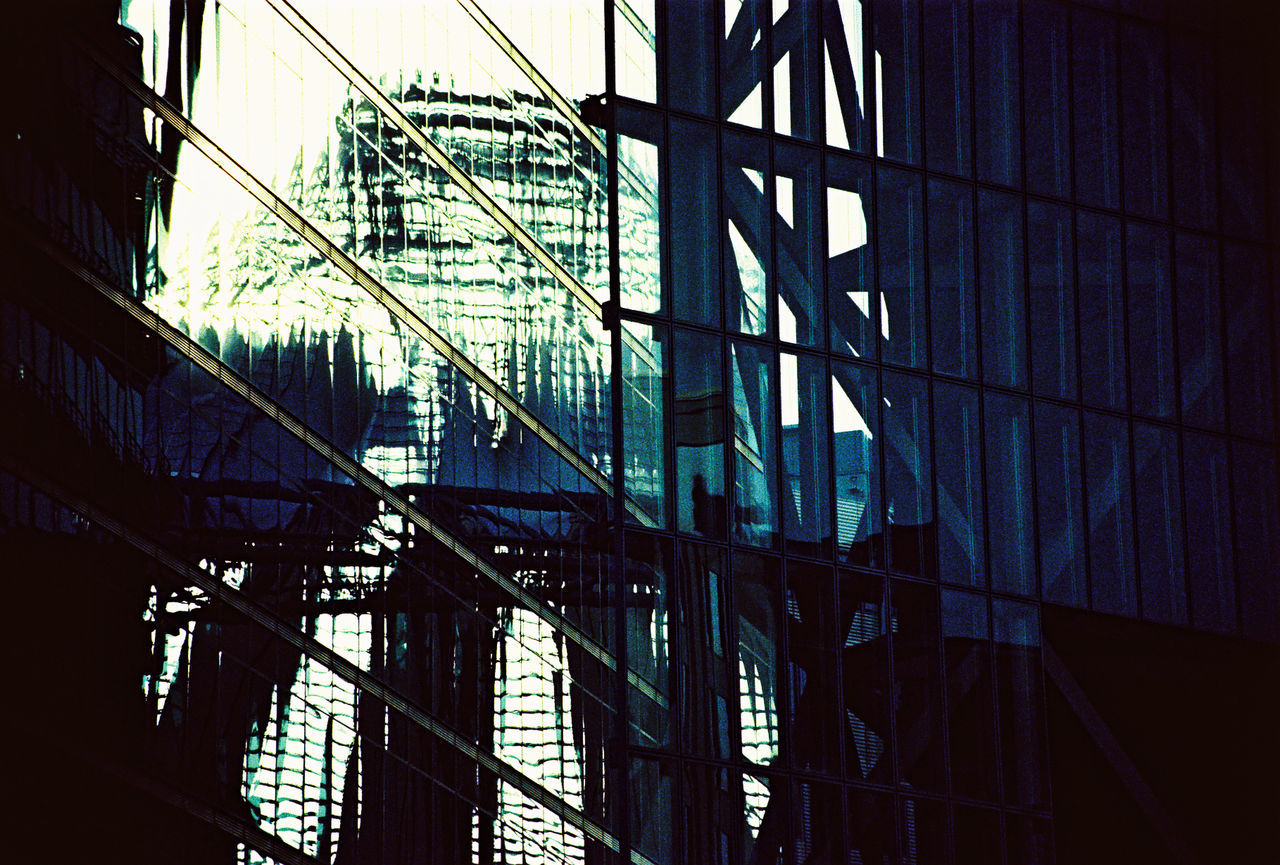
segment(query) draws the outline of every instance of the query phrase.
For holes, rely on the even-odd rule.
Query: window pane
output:
[[[1081,476],[1081,446],[1079,413],[1075,410],[1037,401],[1035,414],[1037,494],[1043,598],[1047,600],[1083,608],[1087,603],[1087,584],[1085,560],[1084,503]]]
[[[768,170],[768,146],[764,139],[725,131],[723,135],[724,252],[725,260],[723,264],[726,323],[728,330],[759,335],[767,334],[772,284],[770,217],[771,209],[766,182]]]
[[[1019,67],[1020,61],[1018,11],[1016,0],[974,0],[974,59],[975,77],[974,98],[977,175],[980,180],[1006,185],[1021,185],[1021,123]]]
[[[1274,452],[1259,446],[1235,442],[1233,448],[1235,523],[1237,539],[1241,618],[1244,633],[1251,638],[1274,641],[1280,633],[1280,599],[1275,578],[1277,556],[1280,552],[1280,523],[1277,518],[1276,464]]]
[[[888,563],[891,570],[916,576],[935,577],[934,530],[930,455],[928,383],[925,379],[887,371],[883,374],[885,450],[885,495]]]
[[[819,156],[809,148],[778,144],[775,149],[775,181],[776,209],[774,219],[778,288],[777,314],[779,335],[782,340],[805,345],[821,345],[825,328],[822,283],[822,264],[823,206]],[[861,278],[858,274],[837,274],[832,270],[832,282]],[[864,259],[870,255],[870,248],[866,245],[864,220],[861,255]],[[868,274],[864,279],[869,286],[871,280]]]
[[[1130,482],[1128,426],[1122,419],[1086,412],[1084,429],[1085,443],[1089,557],[1092,609],[1134,617],[1137,613],[1136,582],[1134,573],[1132,500]]]
[[[877,172],[877,225],[880,302],[879,312],[883,359],[888,362],[923,369],[927,361],[927,333],[923,267],[923,221],[920,177],[912,172],[883,168]]]
[[[970,69],[969,56],[970,34],[968,3],[964,0],[930,0],[924,4],[923,53],[926,146],[927,164],[930,170],[963,175],[970,175]]]
[[[1223,277],[1225,312],[1227,320],[1227,375],[1229,410],[1232,432],[1268,440],[1274,437],[1274,413],[1272,384],[1273,342],[1268,337],[1271,314],[1268,304],[1266,257],[1260,248],[1226,243],[1224,248]]]
[[[723,0],[724,39],[720,43],[720,64],[721,118],[756,128],[763,128],[763,77],[765,70],[765,55],[763,50],[764,18],[767,12],[762,4],[737,0]],[[668,4],[669,8],[692,4]],[[698,5],[709,6],[716,5],[705,2]]]
[[[876,155],[908,163],[919,162],[919,18],[919,9],[916,0],[874,0],[872,7],[875,52],[877,139]]]
[[[1076,312],[1076,295],[1074,283],[1074,259],[1071,211],[1066,207],[1028,200],[1028,237],[1035,239],[1029,246],[1029,276],[1031,296],[1031,335],[1032,383],[1036,394],[1075,400],[1078,392]]]
[[[724,538],[726,534],[725,440],[721,345],[717,337],[677,331],[673,350],[674,435],[677,474],[675,491],[677,528],[682,531],[699,533],[706,537]]]
[[[665,54],[667,71],[665,94],[669,107],[710,116],[714,113],[715,86],[716,9],[711,3],[665,3],[664,29],[659,38]]]
[[[823,5],[823,21],[826,37],[824,48],[826,71],[824,95],[826,123],[826,142],[833,146],[865,153],[868,145],[867,134],[868,90],[864,44],[868,40],[864,22],[868,7],[860,0],[839,0]]]
[[[834,364],[832,371],[832,417],[835,494],[836,542],[839,560],[862,566],[884,566],[883,555],[875,548],[881,539],[880,459],[875,447],[879,435],[877,405],[878,398],[874,371],[846,364]]]
[[[897,756],[900,782],[924,790],[942,792],[946,782],[943,763],[943,721],[938,636],[938,591],[935,587],[903,581],[892,581],[893,625],[892,638],[897,717]]]
[[[623,322],[624,337],[622,349],[623,475],[627,493],[660,527],[668,524],[667,468],[666,439],[664,427],[665,382],[665,355],[669,341],[665,329],[631,322]]]
[[[1164,34],[1156,28],[1145,24],[1125,23],[1121,39],[1125,207],[1130,212],[1154,218],[1168,218],[1168,172]]]
[[[1046,719],[1041,661],[1041,646],[1038,611],[1034,605],[994,599],[992,607],[997,676],[997,690],[1005,801],[1022,807],[1045,808],[1047,801]]]
[[[979,289],[981,296],[983,377],[985,383],[1023,389],[1027,387],[1026,334],[1026,306],[1023,261],[1022,206],[1020,197],[982,190],[979,195]]]
[[[938,520],[937,539],[937,558],[939,577],[944,581],[979,587],[986,585],[985,551],[983,527],[983,477],[981,461],[981,433],[978,391],[962,387],[935,382],[934,429],[936,461],[936,493]]]
[[[946,672],[947,706],[952,788],[954,794],[989,801],[997,798],[996,722],[993,701],[992,662],[987,601],[984,595],[945,589],[942,593],[942,623]]]
[[[810,556],[830,557],[832,538],[828,478],[828,410],[826,364],[820,359],[783,353],[781,357],[781,381],[780,385],[784,487],[781,500],[788,551]]]
[[[775,396],[777,373],[772,349],[744,343],[732,345],[730,374],[733,398],[734,436],[734,537],[741,542],[759,546],[774,547],[777,543],[777,510],[776,477],[777,461]]]
[[[976,323],[977,305],[974,288],[974,209],[972,186],[930,179],[928,187],[929,220],[928,225],[929,267],[934,371],[974,379],[978,376]]]
[[[1215,66],[1213,53],[1200,34],[1174,31],[1169,36],[1172,55],[1178,62],[1171,64],[1172,119],[1178,132],[1172,138],[1174,216],[1178,223],[1205,230],[1216,229],[1218,208],[1215,102]]]
[[[1072,16],[1073,54],[1073,80],[1076,186],[1076,199],[1086,204],[1116,208],[1120,205],[1119,172],[1119,133],[1117,87],[1118,83],[1117,64],[1118,45],[1116,20],[1112,17],[1077,8]]]
[[[778,655],[781,601],[781,584],[777,559],[738,551],[734,556],[733,592],[737,623],[737,640],[738,700],[741,735],[741,756],[750,762],[761,765],[769,765],[778,759],[780,738],[779,667]]]
[[[1029,424],[1030,409],[1025,399],[988,393],[985,397],[984,431],[986,438],[988,533],[992,589],[1021,594],[1032,594],[1035,590],[1035,548],[1032,530],[1032,489]]]
[[[669,159],[669,203],[670,225],[665,244],[670,251],[670,295],[675,316],[680,319],[716,327],[720,321],[718,199],[715,128],[711,126],[672,118]]]
[[[1233,632],[1236,625],[1234,555],[1226,446],[1224,440],[1206,435],[1185,434],[1183,439],[1187,533],[1191,617],[1193,626]]]
[[[1218,243],[1200,235],[1180,234],[1176,238],[1175,261],[1178,319],[1178,343],[1183,423],[1218,430],[1224,429],[1224,402],[1221,341],[1221,309],[1218,275]]]
[[[829,305],[831,312],[831,346],[833,351],[850,354],[856,357],[874,357],[877,346],[876,329],[880,311],[874,292],[872,249],[868,236],[868,220],[871,210],[868,170],[863,162],[832,156],[827,161],[827,206]]]
[[[823,46],[821,26],[821,6],[817,3],[792,0],[788,3],[774,2],[773,53],[779,59],[773,70],[774,94],[774,128],[777,133],[815,141],[820,137],[820,104],[822,100]],[[827,110],[838,111],[838,106],[833,102]]]
[[[1082,212],[1078,215],[1077,238],[1082,395],[1086,404],[1119,410],[1126,408],[1126,390],[1125,309],[1121,277],[1120,222],[1114,218]]]
[[[1138,414],[1172,420],[1177,416],[1174,349],[1174,321],[1168,231],[1139,223],[1129,223],[1127,227],[1128,291],[1133,411]]]
[[[1023,13],[1023,57],[1026,85],[1024,90],[1026,135],[1026,172],[1028,191],[1065,198],[1071,190],[1070,89],[1068,55],[1069,36],[1068,7],[1050,0],[1026,0]]]
[[[1135,497],[1138,534],[1138,559],[1141,567],[1140,584],[1143,617],[1172,624],[1186,624],[1186,576],[1184,559],[1181,474],[1179,466],[1177,433],[1171,429],[1138,423],[1134,425]]]

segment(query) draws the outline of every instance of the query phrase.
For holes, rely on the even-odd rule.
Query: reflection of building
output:
[[[14,87],[2,134],[8,279],[0,319],[0,395],[14,419],[0,434],[0,548],[15,610],[15,787],[27,791],[10,834],[48,860],[239,862],[1029,863],[1254,861],[1269,852],[1256,828],[1274,807],[1277,483],[1275,324],[1274,129],[1264,126],[1267,21],[1230,8],[1206,23],[1167,3],[992,0],[606,5],[553,4],[532,19],[494,4],[395,4],[291,6],[274,0],[129,4],[126,30],[109,13],[22,11],[4,42]],[[559,60],[586,45],[608,47],[603,97],[583,91]]]

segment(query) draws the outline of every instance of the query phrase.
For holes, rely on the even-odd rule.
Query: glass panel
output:
[[[893,668],[895,681],[897,753],[900,783],[928,791],[942,791],[946,782],[943,763],[943,720],[939,658],[938,610],[939,602],[936,587],[902,581],[892,581],[893,624],[892,628]]]
[[[841,712],[845,733],[845,757],[848,777],[885,784],[893,783],[890,718],[894,698],[889,675],[888,633],[892,627],[891,612],[886,606],[886,592],[883,578],[861,573],[840,571],[839,576],[839,638],[843,702]]]
[[[1164,34],[1155,27],[1128,22],[1122,27],[1121,54],[1125,206],[1129,212],[1154,218],[1168,218],[1168,172]]]
[[[719,236],[715,128],[710,126],[674,118],[671,122],[669,162],[669,230],[664,240],[669,251],[670,291],[676,318],[717,327],[720,321]]]
[[[1027,202],[1029,249],[1029,277],[1031,297],[1031,334],[1030,345],[1033,389],[1037,394],[1072,400],[1077,399],[1078,387],[1076,297],[1074,285],[1074,261],[1072,216],[1069,208],[1032,200]]]
[[[1119,220],[1081,211],[1078,215],[1077,238],[1082,395],[1086,404],[1119,410],[1126,408],[1125,309],[1121,276],[1121,241]]]
[[[1025,105],[1023,115],[1026,128],[1026,179],[1028,191],[1066,199],[1071,191],[1071,150],[1070,89],[1068,55],[1069,38],[1068,7],[1050,0],[1025,0],[1023,15],[1023,71],[1027,81],[1023,94]]]
[[[886,793],[875,793],[868,790],[853,788],[848,791],[848,833],[847,852],[844,858],[833,857],[827,860],[821,858],[803,859],[797,857],[796,862],[842,861],[852,863],[898,863],[894,796]]]
[[[764,31],[766,9],[765,4],[740,0],[724,0],[723,9],[724,38],[720,45],[720,66],[721,118],[756,128],[763,127],[763,75],[765,70]],[[677,7],[690,4],[669,3],[668,7]]]
[[[1176,417],[1176,396],[1174,322],[1169,236],[1166,230],[1139,223],[1127,224],[1128,291],[1133,409],[1135,413],[1170,420]]]
[[[789,658],[787,673],[789,700],[788,723],[791,761],[796,767],[831,772],[841,769],[840,730],[844,723],[845,710],[839,699],[839,659],[845,644],[845,630],[841,630],[842,613],[837,610],[836,586],[830,566],[788,561],[785,603]],[[880,597],[878,592],[873,596],[878,605]]]
[[[624,610],[627,666],[666,699],[666,707],[633,686],[628,693],[628,711],[630,723],[630,741],[645,748],[671,747],[672,742],[670,707],[673,646],[672,595],[673,552],[670,541],[630,531],[625,538],[624,568],[631,601]]]
[[[883,341],[882,356],[886,362],[923,369],[927,361],[927,341],[923,249],[923,221],[920,176],[909,172],[881,167],[877,173],[877,233],[878,244],[880,337]]]
[[[777,370],[772,349],[745,343],[734,343],[731,349],[731,382],[733,397],[734,435],[734,536],[738,541],[754,545],[772,547],[777,545],[777,453],[776,434],[777,415],[775,401]]]
[[[1037,498],[1043,599],[1084,608],[1087,603],[1087,582],[1085,561],[1084,502],[1081,478],[1081,445],[1079,413],[1075,410],[1037,401],[1035,411]]]
[[[985,383],[1027,389],[1026,301],[1025,296],[1022,221],[1022,206],[1020,197],[982,190],[979,194],[979,288],[981,296],[983,378]]]
[[[657,102],[657,66],[654,37],[656,21],[654,0],[626,0],[626,2],[613,4],[614,14],[616,86],[618,94],[651,103]]]
[[[671,108],[706,115],[714,114],[715,93],[716,6],[710,3],[664,3],[665,13],[660,41],[663,49],[658,52],[660,56],[665,56],[666,76],[665,96]]]
[[[1199,34],[1174,31],[1169,34],[1171,55],[1178,60],[1170,65],[1172,108],[1171,118],[1175,132],[1172,139],[1174,217],[1178,223],[1206,230],[1216,229],[1218,212],[1217,163],[1216,148],[1217,142],[1214,56],[1204,37]]]
[[[876,155],[910,163],[919,163],[919,52],[919,11],[916,0],[873,0],[872,9],[876,93],[875,114],[877,121]]]
[[[996,678],[1005,801],[1009,804],[1032,808],[1044,808],[1048,801],[1047,738],[1038,611],[1035,605],[995,599],[992,606],[997,674]]]
[[[930,179],[928,186],[928,226],[930,311],[932,322],[933,366],[935,371],[973,379],[978,377],[977,344],[977,303],[974,286],[974,214],[973,191],[969,185]]]
[[[884,567],[884,559],[879,547],[881,540],[881,499],[879,453],[874,445],[879,433],[877,414],[877,393],[875,371],[846,364],[832,364],[832,418],[835,494],[836,544],[838,560],[857,565]]]
[[[774,128],[777,133],[815,141],[820,138],[823,60],[823,43],[821,27],[822,6],[809,0],[774,0],[773,53],[779,59],[773,70]],[[833,102],[829,110],[836,111],[839,107]]]
[[[887,560],[891,570],[916,576],[936,577],[934,541],[935,526],[932,503],[929,402],[927,380],[885,370],[883,375],[885,450],[884,454]]]
[[[784,477],[781,501],[787,551],[803,555],[829,558],[832,553],[832,531],[830,509],[828,438],[828,410],[826,364],[820,359],[783,353],[780,362],[782,445]]]
[[[822,287],[822,186],[818,153],[808,148],[780,144],[775,146],[775,172],[776,212],[774,216],[775,248],[777,263],[778,296],[777,309],[779,337],[784,341],[817,346],[822,345],[825,316]],[[855,275],[836,275],[832,272],[833,285],[839,279],[854,279]],[[856,218],[855,214],[848,214],[849,219]]]
[[[824,48],[826,74],[824,88],[826,142],[831,146],[865,152],[867,148],[867,82],[864,58],[868,32],[864,23],[867,8],[861,0],[839,0],[823,5],[823,25],[826,38]]]
[[[771,208],[766,180],[768,167],[768,146],[766,140],[726,131],[723,136],[724,252],[724,299],[728,330],[763,336],[768,330],[772,280],[770,218]]]
[[[1220,51],[1217,71],[1219,136],[1219,179],[1221,194],[1221,228],[1224,233],[1254,240],[1262,240],[1267,237],[1265,184],[1258,181],[1267,174],[1266,156],[1267,136],[1264,118],[1272,117],[1267,95],[1267,77],[1257,62],[1259,48],[1241,50],[1244,45],[1224,40],[1224,50]]]
[[[863,162],[832,156],[827,161],[827,195],[829,304],[831,311],[831,346],[833,351],[860,357],[874,357],[879,343],[875,335],[880,310],[875,298],[872,250],[868,236],[868,221],[871,205],[867,166]]]
[[[1280,552],[1280,525],[1277,512],[1276,463],[1274,452],[1262,447],[1233,441],[1234,494],[1237,559],[1242,626],[1244,634],[1255,639],[1275,641],[1280,634],[1280,599],[1275,578],[1277,557]]]
[[[968,176],[971,172],[970,157],[970,28],[968,0],[927,0],[924,5],[922,58],[927,167],[931,170]]]
[[[1221,307],[1218,273],[1218,243],[1206,237],[1179,233],[1176,238],[1175,261],[1178,322],[1178,343],[1183,423],[1216,430],[1224,429],[1224,389],[1221,341]]]
[[[703,863],[707,865],[727,865],[741,860],[741,846],[745,834],[742,785],[738,772],[685,763],[681,814],[678,821],[683,830],[685,856],[679,861]]]
[[[1185,498],[1191,619],[1193,626],[1222,631],[1234,631],[1236,624],[1236,602],[1231,504],[1226,446],[1224,441],[1215,437],[1187,433],[1183,439]]]
[[[738,704],[741,729],[741,754],[747,761],[761,765],[771,765],[779,757],[781,703],[780,698],[779,653],[781,617],[781,581],[777,559],[738,551],[734,556],[733,588],[737,627]]]
[[[771,777],[743,773],[743,796],[745,831],[743,842],[742,862],[780,862],[785,849],[788,826],[789,807],[787,778]]]
[[[1134,429],[1134,452],[1140,583],[1143,617],[1172,624],[1185,624],[1187,588],[1184,555],[1182,509],[1182,484],[1178,458],[1178,437],[1174,430],[1135,422]]]
[[[1227,323],[1227,374],[1229,413],[1233,433],[1271,440],[1275,436],[1272,378],[1274,350],[1272,340],[1268,338],[1271,311],[1268,306],[1266,254],[1259,248],[1226,243],[1224,247],[1223,284]]]
[[[680,716],[680,747],[692,754],[728,759],[736,751],[738,704],[737,663],[730,640],[729,578],[725,552],[719,548],[683,542],[679,547],[678,575],[680,599],[677,628],[678,665],[675,682],[678,697],[674,702]]]
[[[935,480],[938,518],[937,557],[939,576],[943,581],[981,587],[986,585],[984,533],[983,480],[981,449],[982,442],[978,392],[972,389],[935,382],[934,387],[934,431],[936,462]]]
[[[1120,207],[1118,87],[1117,55],[1118,51],[1117,25],[1114,18],[1078,8],[1072,16],[1073,54],[1073,85],[1076,183],[1075,194],[1080,203],[1115,208]]]
[[[668,525],[667,456],[665,429],[665,356],[668,340],[666,328],[623,321],[624,338],[622,348],[623,476],[627,495],[662,526]]]
[[[656,865],[671,865],[674,861],[675,817],[678,813],[674,802],[678,773],[673,761],[662,761],[638,757],[632,757],[627,780],[628,787],[631,792],[631,841],[633,848]]]
[[[676,460],[676,525],[678,530],[723,539],[726,535],[725,440],[721,345],[717,337],[677,331],[673,351],[674,441]]]
[[[661,268],[659,158],[664,146],[661,121],[654,115],[621,107],[617,110],[619,166],[618,176],[619,182],[619,264],[622,306],[644,312],[661,312],[664,299],[660,284]]]
[[[1011,186],[1021,184],[1021,114],[1019,26],[1017,0],[974,0],[974,98],[977,175],[980,180]]]
[[[993,675],[987,599],[982,595],[945,589],[942,593],[942,624],[946,670],[946,686],[952,793],[989,802],[998,798],[995,708],[993,704]]]
[[[1032,526],[1032,488],[1029,419],[1030,409],[1026,399],[986,393],[985,398],[985,416],[988,534],[992,589],[1021,594],[1032,594],[1035,590],[1035,550]]]
[[[945,801],[905,798],[901,799],[900,829],[902,862],[912,865],[948,865],[951,861],[952,848],[949,832],[949,807]]]
[[[1133,537],[1133,514],[1130,478],[1128,425],[1122,419],[1086,412],[1084,424],[1089,552],[1092,606],[1095,610],[1131,616],[1137,615],[1136,581],[1134,572]]]

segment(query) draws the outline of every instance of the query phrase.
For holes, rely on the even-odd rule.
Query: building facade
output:
[[[1190,863],[1270,861],[1280,627],[1276,295],[1280,221],[1274,12],[1146,0],[831,0],[827,2],[305,3],[265,0],[84,3],[18,11],[5,40],[4,217],[11,272],[0,300],[0,393],[11,415],[0,450],[0,543],[14,617],[14,789],[22,791],[7,832],[34,861],[420,863]]]

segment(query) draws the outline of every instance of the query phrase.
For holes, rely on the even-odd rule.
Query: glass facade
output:
[[[11,277],[0,298],[0,396],[15,418],[0,441],[0,545],[18,608],[43,611],[18,628],[20,837],[56,862],[107,850],[130,862],[616,863],[1000,863],[1250,861],[1266,854],[1256,822],[1273,811],[1272,771],[1280,631],[1276,324],[1280,130],[1272,120],[1274,15],[1233,4],[1205,17],[1163,0],[585,0],[579,3],[134,0],[18,12],[4,61],[22,74],[0,150]]]

